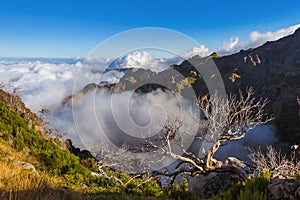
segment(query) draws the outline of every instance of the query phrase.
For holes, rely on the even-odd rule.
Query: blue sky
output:
[[[66,57],[85,56],[98,44],[112,35],[129,29],[143,27],[160,27],[172,29],[183,33],[212,49],[216,48],[225,41],[229,40],[233,36],[239,36],[240,40],[246,40],[250,32],[257,30],[261,32],[272,31],[300,23],[300,0],[285,1],[279,0],[265,1],[261,0],[241,1],[198,1],[194,0],[190,1],[177,0],[167,1],[160,0],[144,1],[117,1],[113,0],[105,1],[88,0],[76,1],[60,0],[45,1],[23,0],[0,1],[0,57]]]

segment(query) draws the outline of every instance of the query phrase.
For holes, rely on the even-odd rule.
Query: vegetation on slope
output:
[[[106,173],[120,179],[124,182],[131,180],[126,186],[122,185],[115,179],[109,179],[99,176],[92,176],[91,172],[97,170],[96,162],[92,159],[80,160],[80,158],[60,148],[54,143],[54,139],[41,137],[35,130],[28,127],[28,122],[14,112],[12,112],[5,107],[3,103],[0,103],[0,153],[1,157],[0,162],[0,194],[1,198],[8,199],[14,198],[19,199],[88,199],[101,199],[106,198],[127,199],[138,198],[155,199],[159,197],[166,199],[172,198],[176,192],[182,192],[191,196],[191,192],[181,187],[176,188],[168,192],[163,189],[156,180],[151,180],[144,184],[142,178],[133,178],[128,174],[106,169]],[[30,162],[36,167],[37,172],[22,169],[18,161]]]
[[[270,173],[266,173],[265,175],[258,177],[255,178],[251,180],[243,181],[245,182],[240,182],[235,185],[227,191],[221,193],[211,198],[211,200],[220,200],[224,199],[237,200],[267,200],[268,198],[268,185],[270,182]]]

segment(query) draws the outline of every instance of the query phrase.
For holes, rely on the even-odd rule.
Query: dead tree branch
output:
[[[277,178],[275,177],[289,179],[298,174],[300,170],[300,162],[296,159],[295,154],[297,149],[293,149],[294,152],[293,152],[291,157],[289,158],[287,155],[275,150],[272,146],[268,146],[266,151],[268,152],[264,153],[260,150],[261,149],[257,150],[250,149],[251,152],[249,156],[252,161],[256,165],[258,170],[260,173],[271,172],[272,176],[272,178]],[[296,146],[298,149],[298,145],[293,145]]]
[[[274,118],[266,116],[264,110],[268,100],[262,99],[255,100],[253,88],[249,88],[245,95],[241,92],[237,95],[231,95],[224,99],[217,95],[210,96],[210,98],[205,98],[199,99],[199,106],[205,118],[198,123],[207,124],[207,127],[202,127],[207,130],[207,137],[205,137],[204,142],[211,143],[213,144],[210,149],[202,148],[201,150],[205,157],[199,157],[196,153],[183,150],[184,154],[180,155],[173,152],[171,142],[177,132],[178,127],[167,122],[163,127],[167,132],[165,139],[168,148],[164,149],[166,154],[179,161],[179,163],[174,171],[170,172],[160,172],[159,174],[171,177],[175,177],[183,173],[188,174],[193,176],[199,174],[207,174],[211,172],[232,172],[239,175],[243,179],[249,178],[249,174],[252,170],[252,168],[236,158],[229,158],[224,161],[219,161],[214,158],[214,155],[222,145],[230,141],[239,140],[245,137],[249,130],[259,125],[265,124],[271,121]],[[185,141],[178,141],[178,146],[182,146],[181,143]],[[204,121],[208,123],[203,123]]]

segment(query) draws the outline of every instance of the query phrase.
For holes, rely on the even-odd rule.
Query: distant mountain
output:
[[[275,114],[275,122],[282,137],[291,142],[300,141],[300,119],[298,115],[298,110],[297,97],[300,97],[300,28],[294,34],[273,42],[268,42],[259,47],[246,50],[242,50],[238,53],[232,55],[221,57],[215,54],[210,56],[215,63],[219,70],[223,79],[227,93],[235,93],[240,90],[244,90],[248,87],[252,86],[255,88],[257,97],[267,97],[270,101],[270,106],[269,111]],[[174,65],[167,69],[157,74],[151,73],[147,70],[128,71],[121,80],[120,84],[125,85],[125,89],[131,89],[135,88],[143,82],[166,82],[169,88],[174,88],[168,84],[172,84],[178,87],[178,83],[191,82],[196,95],[200,96],[208,92],[205,84],[201,76],[190,63],[201,63],[205,59],[196,56],[178,65]],[[156,85],[151,86],[147,85],[140,87],[140,90],[146,92],[162,86]],[[174,69],[180,73],[170,72],[170,69]],[[183,75],[184,79],[181,77],[177,74]]]
[[[244,90],[252,85],[255,89],[257,97],[267,97],[270,101],[269,112],[274,114],[276,118],[275,123],[283,139],[292,143],[300,141],[300,119],[298,115],[298,110],[297,97],[300,97],[300,28],[294,34],[283,38],[277,41],[268,42],[259,47],[246,50],[242,50],[238,53],[232,55],[221,57],[215,53],[210,56],[218,68],[223,79],[227,93],[236,93],[240,90]],[[193,90],[197,96],[205,95],[208,91],[201,74],[196,71],[192,64],[201,66],[201,63],[206,62],[207,58],[203,58],[196,56],[183,62],[179,65],[173,65],[161,72],[157,73],[144,69],[131,69],[127,71],[118,84],[106,87],[114,90],[115,92],[134,89],[140,92],[149,92],[158,88],[176,90],[173,92],[179,92],[184,95],[185,91],[192,86]],[[85,88],[79,93],[83,93],[87,90]],[[91,87],[95,89],[100,87]]]

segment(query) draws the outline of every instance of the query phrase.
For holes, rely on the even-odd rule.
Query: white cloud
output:
[[[221,46],[216,49],[217,53],[221,55],[226,55],[238,52],[242,49],[246,49],[258,47],[268,41],[274,41],[286,36],[289,35],[293,34],[296,29],[300,28],[300,24],[299,24],[285,28],[272,32],[270,31],[262,33],[258,31],[254,31],[249,34],[248,39],[247,41],[243,42],[239,42],[239,38],[237,37],[232,37],[229,42],[224,42]]]
[[[204,57],[209,55],[213,52],[211,50],[204,45],[200,45],[200,46],[195,47],[190,50],[189,51],[182,54],[181,56],[186,59],[189,58],[194,57],[192,56],[198,55],[202,57]]]
[[[16,87],[20,88],[22,92],[21,96],[27,107],[34,111],[40,110],[42,106],[51,107],[60,104],[64,98],[81,89],[89,83],[99,83],[103,81],[110,83],[119,82],[120,78],[124,75],[125,72],[114,70],[105,71],[112,62],[112,58],[92,58],[90,57],[86,59],[65,59],[58,60],[54,59],[2,59],[0,62],[0,82],[8,83],[12,87]],[[115,68],[146,68],[155,71],[160,71],[175,63],[179,63],[180,59],[176,57],[172,58],[156,58],[146,51],[140,52],[136,51],[122,58],[117,60]],[[76,79],[76,86],[74,84]]]
[[[225,54],[228,52],[232,52],[239,48],[238,45],[239,45],[238,41],[239,43],[239,38],[237,37],[231,37],[229,42],[225,41],[221,46],[217,48],[217,53],[222,54],[220,55]]]
[[[96,65],[95,63],[90,64],[80,61],[70,64],[63,61],[58,64],[49,62],[35,61],[14,61],[2,61],[0,64],[0,82],[8,83],[10,87],[17,87],[21,89],[21,96],[27,107],[35,111],[39,110],[43,106],[51,107],[60,104],[65,97],[72,94],[75,81],[77,77],[77,88],[79,89],[83,88],[86,84],[94,82],[98,83],[102,80],[110,82],[117,82],[124,73],[115,71],[108,71],[109,75],[103,74],[103,71],[106,63]]]
[[[41,108],[39,106],[46,106],[57,103],[68,94],[67,89],[72,88],[72,82],[71,85],[68,83],[73,76],[74,78],[75,72],[73,69],[73,65],[66,64],[62,64],[56,65],[57,64],[44,63],[37,61],[35,62],[22,62],[18,64],[15,63],[3,65],[0,65],[1,72],[0,77],[1,81],[8,83],[13,87],[19,87],[22,91],[22,98],[26,105],[30,108],[35,111]]]
[[[146,51],[135,51],[121,58],[116,60],[112,65],[112,67],[117,68],[139,68],[150,69],[150,70],[158,72],[163,70],[173,64],[178,64],[178,63],[183,60],[179,57],[161,58],[155,58],[153,55]]]
[[[153,56],[149,53],[145,51],[142,52],[136,51],[126,56],[125,60],[124,65],[130,67],[138,67],[147,66],[151,65],[152,68],[154,66],[155,60]]]

